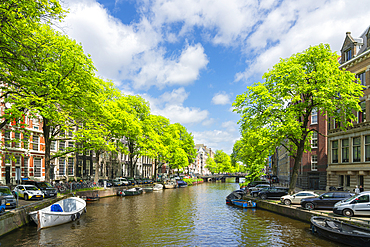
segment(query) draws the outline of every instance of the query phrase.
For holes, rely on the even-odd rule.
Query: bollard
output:
[[[104,189],[106,189],[106,183],[108,182],[104,181]]]

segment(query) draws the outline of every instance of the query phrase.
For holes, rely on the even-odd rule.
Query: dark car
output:
[[[257,190],[254,190],[250,191],[250,195],[253,197],[258,197],[259,192],[266,190],[270,188],[273,188],[271,187],[264,187]]]
[[[35,186],[43,192],[44,196],[44,198],[56,197],[57,195],[57,189],[50,184],[50,183],[42,181],[38,181],[26,180],[22,182],[22,184],[27,185],[33,185]]]
[[[281,187],[272,187],[265,190],[263,190],[258,193],[258,197],[259,197],[264,200],[264,199],[271,198],[280,198],[280,197],[288,194],[288,192],[289,188]]]
[[[8,186],[0,186],[0,196],[4,197],[5,201],[6,199],[5,207],[6,205],[6,209],[11,208],[15,208],[16,206],[16,200]]]
[[[127,179],[129,183],[129,185],[132,185],[133,186],[137,184],[136,180],[135,179],[131,177],[127,177]]]
[[[335,203],[350,197],[354,195],[353,193],[347,192],[328,192],[323,194],[316,198],[312,198],[302,199],[301,202],[301,206],[304,208],[311,210],[316,208],[329,209],[333,209]]]
[[[247,186],[248,188],[252,187],[256,187],[254,186],[261,184],[265,184],[269,185],[270,183],[269,182],[265,180],[260,180],[262,181],[256,181],[250,182]]]
[[[98,183],[102,188],[104,185],[104,181],[106,181],[106,187],[112,187],[113,186],[111,182],[107,179],[100,179],[99,178]]]

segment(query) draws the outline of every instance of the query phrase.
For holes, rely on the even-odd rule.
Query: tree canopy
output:
[[[313,131],[318,131],[308,126],[312,112],[316,112],[327,120],[331,117],[341,122],[341,128],[348,128],[356,118],[352,111],[360,111],[359,99],[363,94],[361,85],[357,83],[354,74],[340,69],[337,61],[338,55],[330,50],[329,45],[320,44],[309,48],[286,59],[282,59],[270,70],[263,75],[264,82],[259,82],[248,87],[246,92],[237,96],[233,104],[235,111],[241,115],[240,124],[241,132],[245,143],[251,143],[255,142],[262,158],[266,159],[268,155],[273,153],[278,145],[284,145],[295,160],[290,182],[290,193],[294,190],[296,183],[303,152],[310,149],[310,140]],[[249,147],[253,147],[248,144],[242,144]],[[260,142],[254,139],[262,139]],[[327,133],[317,133],[325,135]]]

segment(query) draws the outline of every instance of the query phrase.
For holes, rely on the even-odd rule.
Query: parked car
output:
[[[145,179],[147,185],[148,184],[153,184],[153,181],[150,179]]]
[[[144,181],[143,180],[139,178],[135,178],[136,184],[142,185],[143,183],[144,185]]]
[[[250,182],[247,186],[247,188],[255,187],[257,185],[262,184],[266,184],[270,185],[270,184],[269,182],[265,180],[260,180],[262,181],[256,181]]]
[[[113,186],[111,182],[107,179],[100,179],[99,178],[98,183],[102,188],[104,185],[104,181],[106,181],[106,187],[112,187]]]
[[[284,203],[285,205],[296,204],[300,204],[302,199],[319,197],[319,195],[314,192],[310,191],[301,191],[297,193],[292,195],[287,195],[280,197],[281,203]]]
[[[22,183],[26,185],[33,185],[35,186],[43,192],[45,198],[56,197],[57,195],[57,189],[50,184],[50,183],[42,181],[38,181],[26,180],[22,182]]]
[[[250,194],[252,197],[258,197],[258,194],[262,191],[266,190],[270,188],[270,186],[268,187],[264,187],[258,190],[251,191]]]
[[[129,183],[129,185],[132,185],[133,186],[137,184],[137,183],[134,178],[130,177],[127,177],[127,179]]]
[[[248,188],[250,192],[251,191],[257,191],[262,189],[263,188],[267,188],[272,187],[268,184],[259,184],[254,187],[250,187]]]
[[[123,184],[120,180],[114,179],[110,180],[107,180],[113,185],[111,186],[117,187],[122,185]]]
[[[288,192],[289,188],[281,187],[272,187],[265,190],[261,190],[258,194],[258,198],[259,197],[264,200],[268,198],[280,198],[280,197],[288,194]]]
[[[5,205],[7,210],[8,209],[15,208],[16,206],[16,200],[8,186],[0,186],[0,196],[1,196],[6,200]]]
[[[37,199],[42,200],[44,197],[44,195],[42,191],[35,186],[33,185],[18,185],[14,188],[13,193],[13,195],[22,198],[24,198],[24,200],[35,199]]]
[[[301,206],[304,208],[311,210],[316,208],[329,209],[333,209],[335,203],[348,198],[354,195],[353,193],[347,192],[328,192],[323,194],[316,198],[312,198],[302,199],[301,202]]]
[[[4,196],[0,196],[0,215],[1,215],[5,212],[6,204],[6,200]]]
[[[119,180],[122,184],[121,185],[125,186],[129,185],[129,181],[125,178],[116,178],[116,180]]]
[[[366,191],[354,196],[336,203],[334,206],[333,211],[336,214],[341,214],[345,216],[351,217],[355,215],[370,215],[370,192]]]

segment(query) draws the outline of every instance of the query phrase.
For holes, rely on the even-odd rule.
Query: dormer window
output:
[[[366,86],[366,75],[365,77],[366,73],[365,71],[361,73],[356,75],[357,78],[360,79],[361,83],[360,81],[361,85]]]
[[[348,51],[347,49],[344,53],[344,55],[345,61],[349,61],[352,57],[352,51],[350,48]]]

